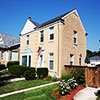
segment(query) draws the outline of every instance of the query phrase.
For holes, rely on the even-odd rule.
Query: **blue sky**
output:
[[[39,23],[42,23],[49,20],[53,18],[69,11],[75,8],[77,9],[83,24],[87,33],[88,33],[87,40],[87,49],[94,51],[98,51],[100,47],[100,41],[99,43],[100,37],[100,0],[0,0],[0,32],[2,32],[13,35],[14,36],[19,36],[20,33],[25,23],[25,22],[29,16],[31,17],[33,21],[35,21]]]

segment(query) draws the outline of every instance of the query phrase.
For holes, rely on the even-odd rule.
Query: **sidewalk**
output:
[[[38,86],[25,89],[12,92],[8,93],[7,93],[0,95],[0,98],[3,97],[11,95],[18,93],[24,92],[27,91],[32,90],[43,87],[48,86],[54,84],[59,83],[59,81],[57,82],[55,82],[42,85]]]
[[[94,93],[95,92],[99,89],[98,88],[88,87],[87,87],[86,88],[80,91],[74,96],[74,100],[96,100],[97,95],[96,97]]]
[[[0,82],[1,83],[12,82],[18,81],[25,80],[25,78],[12,78],[14,79],[5,80]]]

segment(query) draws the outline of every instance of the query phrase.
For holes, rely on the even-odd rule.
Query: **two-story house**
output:
[[[1,64],[5,64],[6,65],[8,61],[19,61],[20,57],[19,59],[20,55],[19,57],[20,52],[19,54],[20,50],[20,39],[17,37],[13,36],[3,33],[0,32],[0,62]]]
[[[20,35],[20,63],[21,65],[25,65],[33,67],[48,67],[49,71],[49,74],[52,75],[56,72],[58,76],[61,76],[61,74],[64,69],[64,65],[82,65],[86,64],[84,62],[86,55],[86,32],[81,21],[78,13],[76,9],[61,15],[57,17],[42,24],[39,24],[33,21],[32,20],[30,17],[28,18]]]

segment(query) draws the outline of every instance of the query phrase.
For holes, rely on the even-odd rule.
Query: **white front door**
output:
[[[38,67],[44,67],[44,51],[42,51],[38,59]]]

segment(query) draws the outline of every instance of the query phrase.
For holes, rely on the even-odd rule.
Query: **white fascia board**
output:
[[[61,18],[63,19],[67,17],[68,16],[73,13],[77,15],[79,17],[77,10],[76,9],[72,11],[68,14],[67,14],[63,17]]]
[[[9,48],[16,45],[19,45],[21,43],[15,43],[17,44],[13,44],[7,47],[9,47]]]
[[[35,32],[43,30],[47,28],[49,28],[60,23],[61,25],[61,22],[59,21],[55,21],[57,22],[54,22],[45,26],[44,26],[39,29],[35,29],[22,35],[21,36],[27,35],[28,34],[32,34],[30,33]]]
[[[33,30],[34,30],[35,26],[36,27],[28,18],[25,24],[23,29],[22,30],[21,35],[23,35]]]

